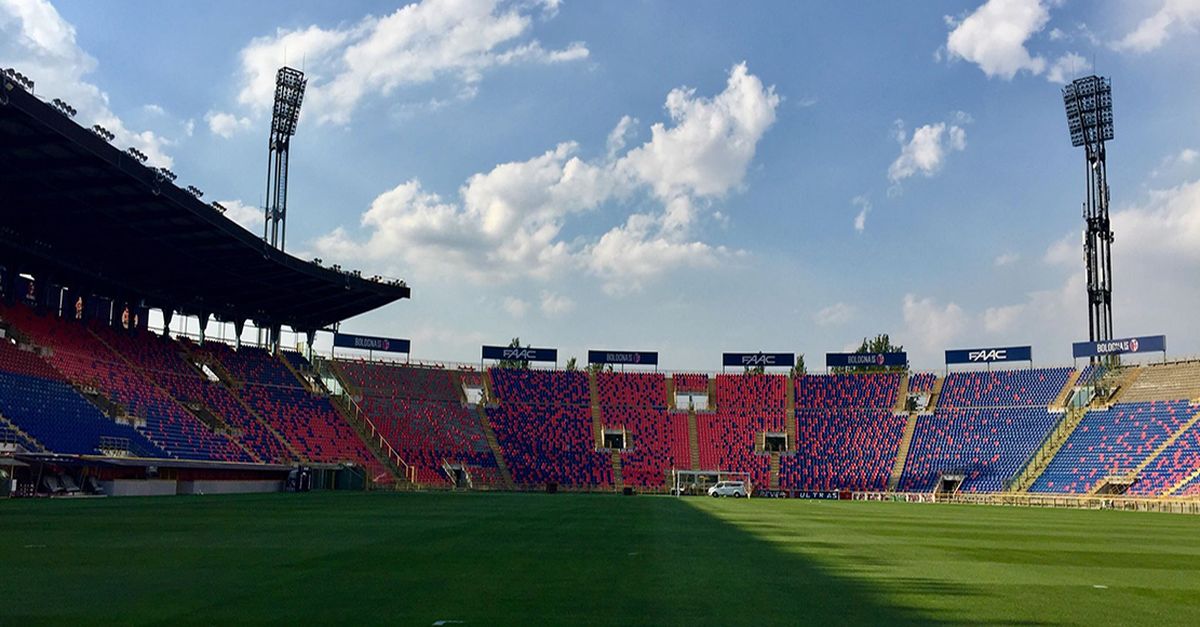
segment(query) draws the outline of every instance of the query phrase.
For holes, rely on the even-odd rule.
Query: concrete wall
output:
[[[127,479],[117,479],[100,482],[108,496],[154,496],[175,495],[177,491],[177,481],[155,479],[149,480]]]
[[[223,494],[281,492],[284,488],[284,481],[280,480],[215,481],[210,480],[198,480],[194,481],[179,481],[177,494]]]

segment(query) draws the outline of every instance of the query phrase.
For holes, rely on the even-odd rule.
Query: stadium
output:
[[[1084,255],[1089,326],[1072,345],[1073,364],[1034,365],[1035,346],[946,346],[942,369],[918,369],[887,336],[864,339],[859,349],[830,348],[820,369],[795,352],[721,352],[721,369],[660,370],[660,352],[611,348],[620,338],[608,338],[579,365],[552,347],[480,343],[478,362],[415,360],[410,339],[348,332],[355,317],[396,307],[437,288],[299,257],[286,251],[289,145],[300,118],[307,78],[299,69],[280,67],[275,79],[263,233],[251,233],[136,148],[120,148],[105,126],[80,122],[70,104],[34,90],[36,78],[5,68],[0,83],[0,555],[6,569],[0,624],[296,623],[507,624],[1196,624],[1200,617],[1200,362],[1168,354],[1166,335],[1114,336],[1106,142],[1113,139],[1112,83],[1089,74],[1064,85],[1065,133],[1087,161]]]

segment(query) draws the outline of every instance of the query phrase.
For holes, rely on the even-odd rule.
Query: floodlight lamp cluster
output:
[[[1077,79],[1063,87],[1063,99],[1067,117],[1072,146],[1077,147],[1087,146],[1089,150],[1094,146],[1114,138],[1113,116],[1113,105],[1110,79],[1096,76],[1089,76]]]
[[[222,214],[226,213],[227,209],[220,203],[216,201],[211,202],[211,206],[220,213]]]
[[[114,134],[99,124],[95,124],[91,129],[92,132],[109,142],[112,142],[115,138],[115,134]]]
[[[58,98],[54,98],[52,101],[52,105],[58,110],[69,117],[74,118],[78,111],[64,101]]]
[[[302,72],[288,67],[282,67],[277,74],[272,125],[272,132],[278,136],[290,137],[295,134],[305,91],[307,80]]]
[[[193,185],[188,185],[185,189],[186,191],[198,199],[202,198],[204,194],[203,191]]]
[[[30,92],[34,92],[34,81],[21,73],[11,68],[4,68],[3,75],[11,80],[11,82],[5,81],[5,89],[10,90],[15,86],[19,86],[24,90]]]
[[[136,147],[129,147],[126,152],[138,160],[139,162],[144,163],[148,160],[148,156],[146,155]]]
[[[170,170],[164,167],[160,167],[156,169],[161,177],[172,182],[173,183],[177,179],[177,175]]]

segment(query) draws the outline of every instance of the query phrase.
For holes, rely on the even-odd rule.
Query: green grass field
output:
[[[0,625],[242,623],[431,625],[442,619],[469,625],[630,624],[1027,624],[1200,625],[1200,518],[1179,515],[908,504],[523,494],[316,494],[0,502]]]

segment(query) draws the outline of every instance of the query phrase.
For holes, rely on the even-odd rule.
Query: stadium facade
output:
[[[284,326],[309,336],[349,318],[411,296],[407,284],[293,258],[243,230],[193,188],[180,189],[169,171],[145,166],[142,154],[113,147],[103,128],[85,129],[74,123],[68,105],[44,103],[5,75],[0,115],[0,465],[4,494],[145,494],[279,490],[289,483],[322,487],[358,487],[697,491],[729,472],[747,477],[761,494],[843,498],[888,495],[1117,495],[1179,501],[1200,498],[1200,361],[1113,368],[1110,353],[1159,350],[1159,337],[1104,341],[1078,347],[1088,366],[911,373],[902,354],[831,355],[829,363],[849,374],[661,373],[654,353],[595,351],[597,367],[582,371],[519,367],[541,358],[557,361],[552,349],[483,350],[509,367],[424,366],[342,356],[305,355],[280,346]],[[149,331],[149,310],[162,310],[167,329],[174,314],[234,324],[239,338],[246,322],[271,331],[271,340],[255,347]],[[1028,346],[954,351],[965,362],[992,363],[1024,360]],[[737,368],[791,366],[787,354],[727,354],[725,363]],[[358,337],[342,347],[390,350],[390,339]]]

